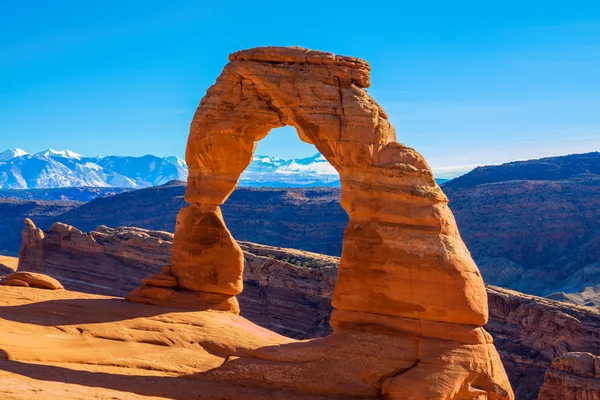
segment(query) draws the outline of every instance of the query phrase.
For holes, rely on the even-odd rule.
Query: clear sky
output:
[[[197,104],[226,63],[229,52],[261,45],[294,45],[365,58],[372,65],[371,95],[385,108],[397,130],[398,140],[422,152],[434,168],[496,163],[518,159],[600,150],[600,1],[590,1],[356,1],[202,1],[198,0],[90,1],[2,0],[0,15],[0,150],[18,147],[32,153],[46,148],[69,149],[87,155],[183,155],[190,121]],[[310,156],[316,149],[297,140],[291,128],[275,131],[259,144],[258,153],[288,158]]]

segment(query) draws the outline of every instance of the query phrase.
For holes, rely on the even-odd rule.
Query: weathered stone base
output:
[[[134,290],[125,297],[128,301],[145,304],[188,309],[196,311],[214,310],[215,311],[225,311],[239,314],[240,311],[239,304],[235,296],[213,293],[200,292],[183,289],[178,287],[176,278],[170,272],[170,266],[165,266],[161,272],[143,279],[144,285]]]

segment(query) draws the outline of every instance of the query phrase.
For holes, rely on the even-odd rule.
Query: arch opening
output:
[[[243,290],[238,296],[242,316],[263,327],[294,339],[305,339],[325,336],[331,331],[329,320],[332,310],[331,302],[342,246],[343,231],[349,218],[339,203],[339,175],[333,167],[317,150],[315,146],[301,141],[294,127],[287,126],[282,128],[274,128],[257,143],[250,164],[242,173],[237,188],[221,206],[226,224],[244,252]],[[241,222],[250,218],[249,224]]]

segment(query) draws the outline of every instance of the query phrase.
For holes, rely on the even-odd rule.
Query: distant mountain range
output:
[[[78,187],[101,187],[141,188],[163,184],[175,179],[187,179],[187,169],[183,161],[175,157],[168,157],[162,158],[150,155],[140,157],[118,156],[94,157],[86,157],[69,150],[58,151],[50,149],[34,154],[29,154],[20,149],[0,152],[0,189],[28,189]]]
[[[57,150],[49,149],[32,155],[20,149],[0,152],[0,189],[41,189],[75,187],[85,187],[108,188],[113,187],[134,189],[160,185],[173,180],[186,180],[188,172],[185,161],[177,157],[161,157],[146,155],[141,157],[121,156],[86,157],[69,150]],[[294,159],[283,159],[275,157],[256,155],[240,179],[240,186],[251,187],[284,187],[339,186],[339,177],[337,172],[321,154],[318,153],[311,157]],[[438,184],[448,180],[439,179]]]

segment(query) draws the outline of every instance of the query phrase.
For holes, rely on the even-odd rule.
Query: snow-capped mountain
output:
[[[38,156],[52,158],[66,158],[71,159],[80,160],[84,157],[83,156],[79,154],[69,150],[60,150],[48,149],[34,155]]]
[[[148,155],[140,157],[120,156],[87,157],[70,150],[58,150],[50,149],[34,154],[30,154],[17,148],[0,153],[0,188],[9,189],[57,188],[66,187],[111,187],[138,188],[159,185],[174,180],[186,180],[188,172],[185,161],[177,157],[159,157]],[[321,154],[317,154],[311,157],[285,160],[275,157],[256,155],[250,165],[240,178],[240,186],[339,186],[339,175]]]
[[[14,150],[7,150],[0,153],[0,162],[7,161],[20,156],[26,155],[29,154],[21,149],[18,148]]]
[[[241,176],[240,181],[240,186],[335,186],[339,185],[339,176],[337,172],[333,167],[321,154],[318,153],[311,157],[287,160],[275,157],[255,155],[251,163]]]
[[[139,157],[122,157],[118,156],[96,157],[85,157],[75,152],[68,150],[57,150],[49,149],[32,155],[19,149],[0,152],[0,188],[11,189],[55,188],[66,187],[112,187],[139,188],[163,184],[172,180],[187,180],[187,169],[181,165],[182,160],[170,157],[162,158],[150,155]]]

